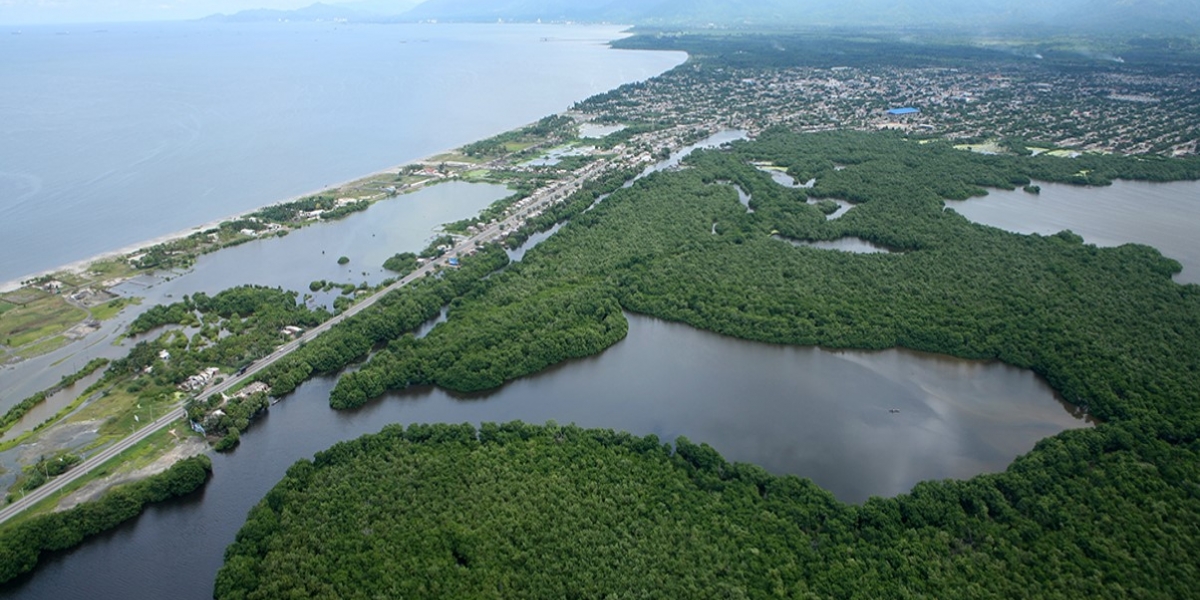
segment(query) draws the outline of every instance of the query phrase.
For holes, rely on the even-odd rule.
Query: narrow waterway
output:
[[[114,292],[143,299],[140,306],[130,306],[116,318],[103,323],[99,331],[48,354],[0,368],[0,412],[28,396],[51,386],[95,357],[116,358],[124,356],[133,344],[119,336],[135,317],[154,305],[175,302],[187,294],[203,292],[211,295],[234,286],[250,284],[280,287],[305,294],[313,280],[374,285],[394,275],[381,267],[385,259],[398,252],[419,252],[435,236],[440,225],[477,215],[485,206],[512,193],[502,185],[447,182],[378,202],[366,210],[337,221],[313,224],[282,237],[270,236],[200,257],[193,268],[185,272],[160,272],[135,278],[114,288]],[[314,295],[314,301],[330,307],[338,291]],[[351,259],[345,266],[336,263],[340,255]]]
[[[1045,383],[1029,372],[999,364],[974,362],[906,351],[838,352],[746,342],[631,314],[629,336],[601,355],[560,365],[489,393],[464,397],[429,388],[393,394],[354,411],[334,412],[326,405],[334,378],[313,379],[271,409],[269,415],[243,435],[241,446],[231,455],[214,455],[215,476],[202,494],[151,508],[140,517],[69,552],[47,556],[34,574],[0,589],[0,596],[57,600],[103,598],[208,598],[224,552],[249,510],[293,463],[337,442],[375,431],[390,423],[511,421],[568,423],[657,435],[669,441],[680,435],[712,445],[729,460],[756,463],[774,472],[809,477],[845,501],[859,502],[870,496],[903,493],[919,480],[969,476],[1003,469],[1018,455],[1031,449],[1037,440],[1069,428],[1088,426],[1086,420],[1056,398]]]

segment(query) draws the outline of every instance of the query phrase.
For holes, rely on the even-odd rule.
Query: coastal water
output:
[[[0,598],[208,598],[224,551],[250,509],[295,460],[392,423],[509,421],[576,423],[586,427],[606,427],[671,439],[679,435],[710,444],[731,460],[753,462],[776,472],[810,477],[845,501],[858,502],[869,496],[901,494],[919,481],[1001,470],[1040,439],[1068,428],[1087,426],[1086,418],[1058,400],[1046,384],[1031,373],[1010,367],[897,350],[881,352],[833,352],[744,342],[640,316],[630,316],[630,336],[601,355],[560,365],[487,394],[461,397],[434,388],[394,394],[354,411],[334,412],[326,404],[335,379],[313,379],[271,409],[270,414],[243,436],[243,445],[231,455],[214,455],[215,476],[205,490],[189,498],[149,508],[145,514],[68,552],[48,555],[33,574],[0,588]],[[386,202],[352,218],[201,258],[193,273],[155,284],[144,292],[168,301],[192,290],[216,291],[243,281],[305,289],[310,280],[324,278],[383,278],[377,266],[390,253],[418,248],[435,224],[456,219],[459,210],[477,211],[503,189],[438,186],[422,193],[454,193],[440,200],[418,194]],[[409,201],[427,207],[430,214],[383,219],[380,215]],[[331,26],[296,26],[293,32],[339,32]],[[437,142],[417,156],[473,139]],[[408,233],[384,233],[411,221],[421,224]],[[308,167],[295,167],[295,174],[282,169],[273,176],[284,181]],[[562,104],[523,118],[524,122],[563,108]],[[365,170],[361,163],[338,180],[358,176]],[[125,352],[110,344],[90,343],[106,352]],[[334,262],[343,253],[352,259],[344,268]],[[168,230],[196,225],[194,218]],[[404,160],[403,156],[386,159],[383,166]],[[249,201],[251,207],[278,197]],[[600,56],[621,55],[601,48]]]
[[[281,23],[225,24],[193,22],[111,25],[73,28],[28,26],[18,35],[0,35],[4,81],[0,94],[0,282],[7,282],[325,187],[504,131],[569,108],[575,102],[623,84],[652,77],[682,62],[684,54],[611,50],[605,43],[622,35],[620,27],[548,25],[370,25]]]
[[[58,382],[62,376],[76,371],[94,357],[119,358],[127,353],[135,341],[118,339],[128,324],[139,314],[153,306],[178,301],[183,295],[203,292],[211,295],[237,285],[263,285],[306,293],[312,280],[374,285],[393,275],[382,268],[383,261],[397,252],[420,252],[436,234],[434,229],[443,224],[477,215],[483,208],[512,192],[500,185],[446,182],[376,203],[366,210],[337,221],[310,225],[281,238],[270,236],[200,257],[193,268],[185,272],[170,271],[137,277],[115,287],[114,291],[124,296],[142,298],[142,303],[103,323],[99,331],[48,354],[0,368],[0,412],[23,399]],[[314,294],[313,302],[330,307],[338,291]],[[44,409],[51,414],[74,399],[65,397],[57,402],[48,402]],[[27,416],[15,430],[34,426],[43,419]],[[340,255],[351,259],[347,265],[336,264]]]
[[[990,190],[988,196],[960,201],[946,201],[946,205],[973,221],[1019,233],[1036,233],[1047,235],[1068,229],[1083,237],[1085,242],[1102,246],[1117,246],[1127,243],[1138,243],[1155,247],[1165,256],[1181,262],[1183,269],[1174,279],[1181,283],[1200,283],[1200,181],[1153,183],[1130,181],[1116,181],[1109,187],[1085,187],[1054,183],[1038,182],[1042,192],[1035,195],[1019,190]]]
[[[378,430],[388,423],[510,421],[573,423],[657,435],[669,441],[680,435],[711,444],[729,460],[757,463],[774,472],[807,476],[848,502],[904,492],[919,480],[969,476],[1002,469],[1041,438],[1087,424],[1032,373],[999,364],[973,362],[898,350],[879,352],[840,352],[762,344],[728,338],[649,318],[630,315],[629,336],[601,355],[564,364],[482,395],[458,396],[433,388],[393,394],[353,411],[334,412],[326,404],[335,379],[312,379],[271,409],[269,415],[243,435],[241,447],[230,455],[214,455],[215,475],[204,491],[186,499],[149,508],[143,515],[70,551],[46,556],[34,574],[0,589],[0,597],[62,600],[92,598],[208,598],[224,552],[249,510],[294,462],[340,441]]]
[[[774,472],[809,477],[847,502],[905,492],[918,481],[999,471],[1040,439],[1068,428],[1088,426],[1087,417],[1059,400],[1042,380],[1028,372],[994,363],[981,363],[906,351],[852,352],[778,346],[737,340],[631,314],[629,337],[598,356],[566,363],[484,394],[461,396],[430,388],[391,394],[354,411],[333,412],[326,403],[336,378],[310,380],[278,404],[243,437],[244,445],[231,455],[214,455],[215,477],[203,491],[185,499],[151,507],[143,515],[68,552],[47,555],[35,573],[0,588],[0,597],[71,599],[99,597],[158,598],[166,595],[207,599],[223,554],[251,506],[280,478],[289,465],[339,441],[376,431],[387,423],[510,421],[574,423],[657,435],[669,441],[680,435],[713,445],[730,460],[757,463]],[[297,288],[313,278],[338,277],[334,254],[351,256],[351,276],[380,277],[372,265],[393,252],[411,248],[428,234],[420,228],[455,218],[449,212],[476,210],[506,192],[499,187],[445,184],[376,206],[342,221],[243,246],[201,259],[194,272],[149,288],[162,297],[198,290],[215,291],[239,277],[266,278],[272,283]],[[518,261],[558,228],[534,236],[510,255]],[[742,132],[721,132],[695,146],[705,147],[740,138]],[[390,239],[383,233],[410,221],[417,227]],[[691,146],[648,170],[671,168]],[[421,332],[445,320],[444,313]]]

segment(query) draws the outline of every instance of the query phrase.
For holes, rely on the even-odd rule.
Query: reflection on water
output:
[[[1017,455],[1029,451],[1037,440],[1069,428],[1087,427],[1032,373],[996,363],[980,363],[905,351],[856,352],[787,347],[736,340],[645,317],[631,316],[628,337],[600,355],[563,364],[486,394],[463,397],[428,388],[393,394],[354,411],[331,412],[326,401],[336,380],[322,377],[306,383],[243,436],[243,445],[232,454],[214,456],[215,475],[202,496],[149,509],[144,515],[65,554],[48,556],[35,577],[0,590],[0,595],[63,600],[70,598],[208,598],[224,552],[249,510],[293,463],[337,442],[378,430],[388,423],[510,421],[575,423],[585,427],[611,428],[672,439],[680,435],[712,445],[729,460],[757,463],[774,472],[807,476],[845,501],[860,502],[869,496],[902,494],[921,479],[964,478],[1005,468]]]
[[[892,253],[890,249],[856,237],[844,237],[833,240],[813,241],[797,240],[773,234],[772,239],[787,242],[796,247],[805,247],[824,250],[832,250],[861,254]]]
[[[774,168],[758,167],[762,172],[766,173],[777,183],[785,187],[796,189],[810,189],[816,184],[816,179],[810,179],[801,185],[796,179],[785,171],[778,168]]]
[[[191,271],[169,271],[136,277],[113,289],[119,294],[144,298],[141,305],[128,308],[117,318],[102,324],[101,330],[54,352],[0,370],[0,411],[47,387],[95,357],[118,358],[125,355],[133,343],[114,345],[121,332],[137,315],[157,304],[179,301],[183,295],[204,292],[211,295],[234,286],[256,284],[308,293],[310,282],[315,280],[374,285],[394,275],[381,267],[384,261],[396,252],[419,252],[436,234],[435,227],[471,216],[511,192],[500,185],[447,182],[374,204],[370,208],[337,221],[308,226],[282,237],[267,237],[200,257]],[[330,306],[339,292],[313,293],[313,303]],[[341,255],[351,259],[347,265],[336,264]]]
[[[1103,246],[1117,246],[1127,243],[1139,243],[1156,247],[1163,255],[1181,262],[1184,270],[1174,278],[1181,283],[1200,283],[1200,182],[1151,183],[1118,180],[1109,187],[1085,187],[1062,184],[1037,182],[1042,191],[1035,195],[1019,190],[990,190],[986,197],[959,201],[946,201],[946,205],[973,221],[1018,233],[1037,233],[1047,235],[1068,229],[1082,236],[1087,243]]]
[[[101,368],[71,385],[61,389],[50,395],[43,401],[32,408],[19,420],[0,436],[0,441],[8,441],[35,427],[53,416],[63,407],[71,403],[92,385],[102,378],[105,368]],[[72,372],[76,372],[86,364],[72,361],[70,365]]]

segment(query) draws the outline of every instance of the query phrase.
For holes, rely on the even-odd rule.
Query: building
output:
[[[915,114],[920,112],[919,109],[912,107],[900,107],[896,108],[888,109],[887,114],[895,116],[899,116]]]

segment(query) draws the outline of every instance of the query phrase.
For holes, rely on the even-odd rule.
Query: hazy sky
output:
[[[216,13],[231,13],[250,8],[292,9],[310,5],[317,0],[251,0],[247,1],[231,0],[0,0],[0,25],[50,23],[60,24],[71,23],[193,19]],[[338,3],[340,0],[323,0],[327,3]]]

